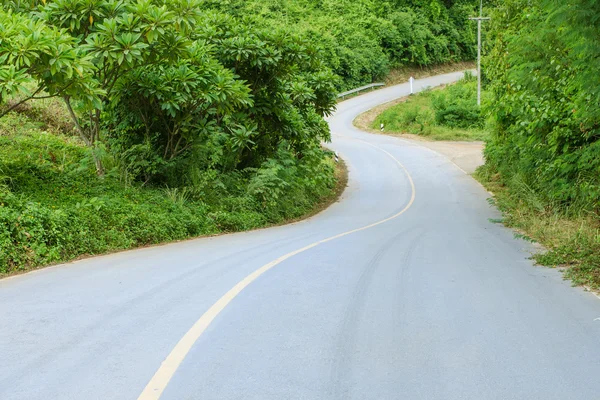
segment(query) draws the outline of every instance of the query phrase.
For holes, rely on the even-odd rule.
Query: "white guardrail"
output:
[[[374,90],[375,87],[378,87],[385,86],[385,83],[375,83],[367,85],[348,91],[339,94],[338,97],[344,99],[346,96],[366,90],[370,89]]]

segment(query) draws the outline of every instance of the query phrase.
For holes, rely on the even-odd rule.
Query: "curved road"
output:
[[[358,399],[594,399],[600,395],[600,299],[563,281],[558,271],[532,266],[528,243],[514,239],[511,231],[487,220],[499,216],[487,203],[488,192],[444,157],[416,144],[390,137],[365,134],[352,126],[353,117],[369,108],[407,94],[407,85],[398,85],[342,102],[330,122],[334,134],[332,145],[349,164],[350,182],[341,201],[309,220],[281,227],[185,242],[89,259],[0,281],[0,399],[141,399],[181,400],[186,399]],[[450,74],[416,81],[417,88],[455,81],[461,74]]]

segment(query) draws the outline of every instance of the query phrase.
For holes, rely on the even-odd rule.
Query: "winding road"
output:
[[[0,281],[0,400],[73,399],[205,400],[354,399],[358,400],[417,399],[600,399],[600,300],[592,294],[570,286],[556,270],[533,266],[529,258],[532,245],[514,238],[513,232],[488,220],[499,216],[486,200],[490,194],[445,157],[415,143],[391,137],[363,133],[351,125],[358,113],[407,94],[409,85],[398,85],[346,100],[329,120],[333,135],[332,146],[349,165],[349,185],[339,202],[308,220],[280,227],[189,241],[88,259]],[[415,81],[416,90],[457,80],[462,74],[454,73]]]

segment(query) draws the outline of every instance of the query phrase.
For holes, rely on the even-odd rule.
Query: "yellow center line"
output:
[[[251,273],[233,287],[206,311],[180,340],[163,362],[138,398],[138,400],[159,400],[176,371],[195,343],[213,321],[231,302],[238,294],[264,273],[286,260],[300,253],[304,252],[321,244],[361,231],[366,230],[394,219],[406,212],[414,203],[416,192],[414,182],[407,169],[392,154],[381,148],[365,141],[358,139],[369,145],[378,149],[394,160],[405,173],[410,183],[411,189],[411,198],[407,205],[396,214],[380,221],[315,242],[304,247],[286,254],[270,262]]]

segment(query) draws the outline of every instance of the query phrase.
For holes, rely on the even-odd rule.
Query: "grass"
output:
[[[407,134],[417,135],[423,138],[433,140],[456,141],[484,141],[489,135],[484,128],[477,126],[449,126],[439,123],[436,119],[436,112],[434,104],[438,92],[446,94],[450,87],[445,87],[437,90],[428,90],[411,96],[381,111],[370,123],[370,130],[380,130],[380,125],[384,125],[383,133],[396,135]]]
[[[534,256],[535,261],[541,265],[552,267],[565,267],[565,278],[571,279],[574,285],[582,285],[592,290],[600,291],[600,216],[590,212],[572,210],[568,212],[562,209],[545,204],[533,190],[517,178],[513,179],[509,182],[504,182],[500,175],[496,173],[488,166],[481,166],[475,176],[486,188],[494,194],[494,203],[503,212],[503,224],[519,231],[518,235],[542,244],[547,250]]]

